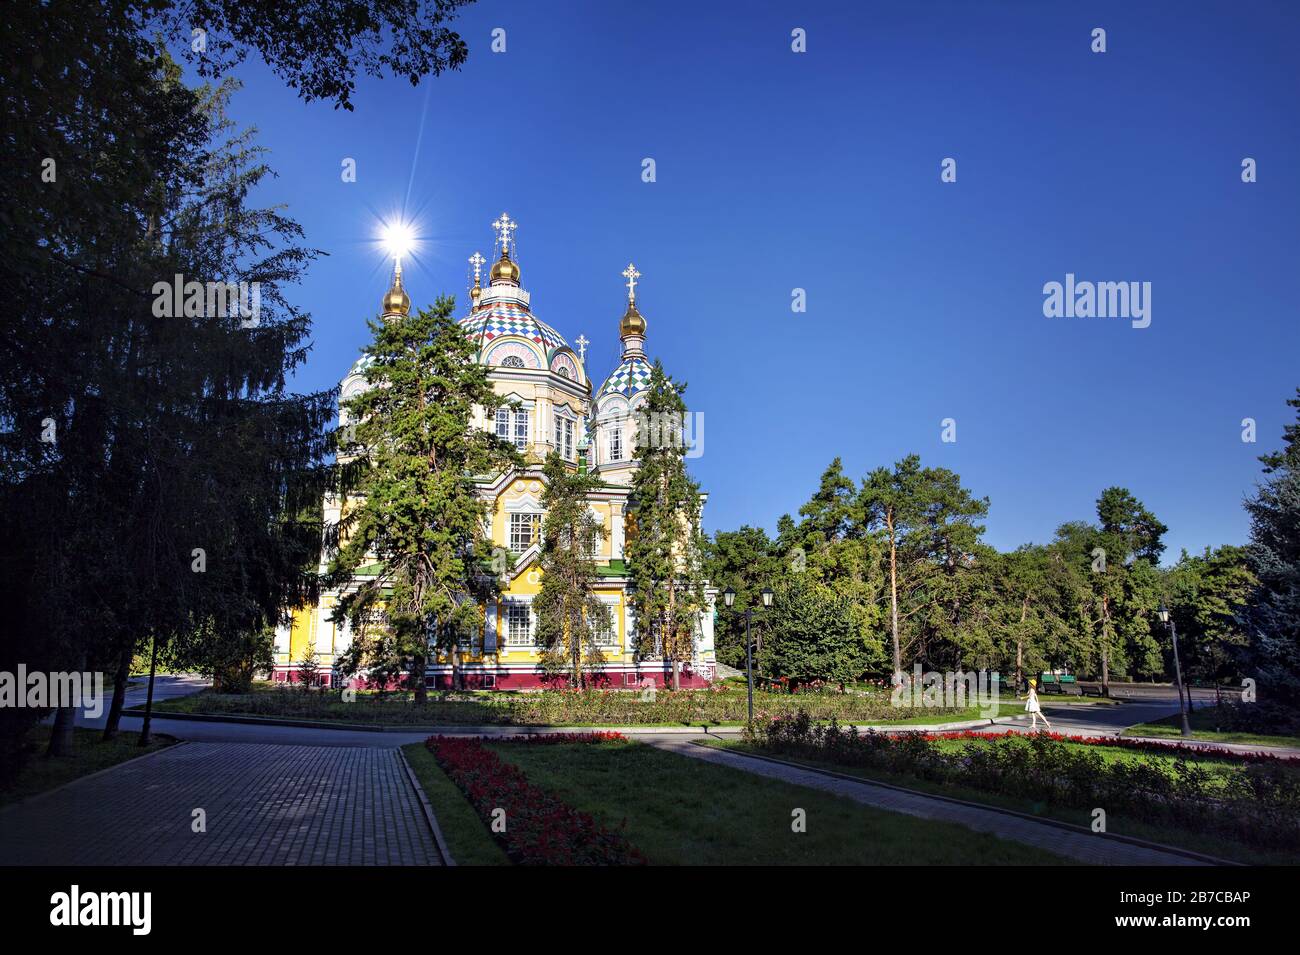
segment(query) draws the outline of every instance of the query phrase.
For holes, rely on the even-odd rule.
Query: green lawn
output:
[[[958,785],[939,784],[909,775],[815,760],[777,755],[778,759],[895,785],[919,792],[941,795],[1058,820],[1086,827],[1092,823],[1091,810],[1051,805]],[[1219,837],[1170,827],[1156,826],[1111,813],[1107,817],[1108,832],[1136,837],[1236,861],[1258,864],[1296,865],[1300,859],[1295,853],[1273,852],[1242,846]],[[1086,748],[1097,753],[1108,762],[1133,757],[1133,753],[1114,747],[1090,746],[1086,744],[1062,743],[1066,748]],[[762,750],[742,741],[711,739],[705,745],[763,754]],[[1221,758],[1209,757],[1187,761],[1203,767],[1222,770],[1227,765],[1241,765]],[[964,740],[944,740],[937,743],[940,749],[952,751],[969,744]],[[1153,756],[1172,763],[1173,757]]]
[[[1268,735],[1240,732],[1218,731],[1215,724],[1215,712],[1211,707],[1203,710],[1193,710],[1189,715],[1189,721],[1192,731],[1192,739],[1211,742],[1273,746],[1300,747],[1300,737],[1285,735]],[[1181,718],[1177,714],[1156,722],[1135,725],[1123,731],[1123,735],[1169,738],[1181,738]]]
[[[75,755],[68,757],[49,757],[44,754],[50,735],[50,727],[38,726],[27,735],[28,744],[32,751],[14,787],[0,790],[0,805],[12,803],[61,786],[78,778],[176,743],[174,738],[153,733],[150,747],[142,748],[138,746],[139,733],[122,731],[115,740],[106,743],[101,741],[101,730],[78,728],[74,730]]]
[[[533,783],[549,790],[612,828],[626,820],[626,837],[655,864],[714,865],[775,864],[816,865],[929,865],[1068,864],[1063,858],[952,824],[929,821],[866,807],[843,798],[670,753],[636,742],[531,746],[505,743],[489,744],[503,758],[522,768]],[[792,832],[792,811],[806,811],[807,832]]]
[[[509,861],[473,808],[453,782],[448,778],[423,743],[411,743],[402,748],[428,799],[453,859],[459,865],[508,865]]]

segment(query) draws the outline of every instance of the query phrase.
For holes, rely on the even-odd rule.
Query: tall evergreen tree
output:
[[[549,673],[567,673],[571,684],[585,689],[605,661],[598,638],[613,625],[609,610],[594,593],[597,576],[594,553],[604,533],[602,523],[590,512],[589,494],[600,486],[599,478],[572,468],[555,452],[549,455],[543,469],[547,484],[542,498],[545,511],[541,557],[541,585],[532,607],[538,618],[538,641],[542,647],[542,668]]]
[[[961,655],[960,638],[973,597],[967,590],[979,580],[973,572],[980,536],[985,528],[977,522],[987,514],[988,500],[975,498],[961,485],[959,475],[945,468],[921,468],[919,456],[911,455],[896,464],[893,471],[880,467],[865,478],[859,497],[865,524],[881,536],[888,570],[894,673],[902,672],[902,654],[906,646],[917,660],[939,664],[949,657],[956,663]]]
[[[330,539],[337,547],[326,579],[333,588],[357,582],[340,600],[334,612],[335,620],[349,620],[357,636],[350,671],[367,664],[388,673],[409,660],[409,678],[418,702],[425,700],[425,672],[431,647],[452,658],[454,686],[459,686],[459,647],[482,629],[483,617],[478,600],[495,581],[481,571],[488,503],[478,495],[474,477],[503,472],[521,463],[518,450],[491,431],[471,424],[476,406],[491,419],[502,400],[491,388],[486,367],[473,360],[476,347],[462,332],[453,315],[454,300],[441,296],[432,307],[410,314],[390,313],[369,323],[373,341],[365,350],[367,389],[343,402],[351,424],[339,433],[345,458],[340,491],[349,506]],[[376,563],[376,574],[355,578],[356,569]]]
[[[905,545],[911,532],[920,519],[919,504],[920,460],[918,455],[909,455],[897,463],[892,471],[883,467],[874,470],[863,480],[860,503],[866,525],[882,535],[888,567],[888,583],[890,606],[890,631],[892,646],[892,672],[895,677],[902,672],[902,645],[900,637],[900,610],[899,591],[900,551]]]
[[[687,410],[683,397],[686,385],[671,379],[656,360],[646,396],[638,418],[637,439],[638,466],[633,476],[631,490],[633,525],[625,551],[637,624],[637,653],[643,657],[661,656],[671,667],[672,689],[680,689],[680,665],[693,657],[697,618],[704,606],[700,520],[701,504],[699,487],[687,474],[682,426]]]
[[[1250,567],[1258,581],[1241,619],[1251,642],[1248,664],[1257,677],[1262,692],[1280,702],[1300,707],[1300,387],[1295,397],[1286,403],[1297,411],[1297,421],[1284,426],[1283,448],[1261,456],[1265,477],[1245,506],[1250,518],[1250,543],[1248,548]]]

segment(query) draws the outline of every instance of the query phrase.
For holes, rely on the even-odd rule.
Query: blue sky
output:
[[[405,283],[419,305],[446,291],[464,301],[467,256],[492,250],[491,221],[505,209],[517,220],[521,271],[537,314],[570,340],[589,338],[588,371],[599,382],[617,362],[626,262],[643,272],[637,300],[648,321],[648,350],[689,385],[688,404],[705,415],[705,452],[692,469],[710,495],[705,528],[766,525],[806,501],[825,465],[838,454],[854,478],[911,452],[959,472],[968,488],[991,499],[987,541],[1001,548],[1048,539],[1061,521],[1090,518],[1103,487],[1126,485],[1170,527],[1167,554],[1247,540],[1241,501],[1260,474],[1256,455],[1277,445],[1300,374],[1296,307],[1300,5],[1288,3],[698,3],[518,2],[483,0],[459,21],[472,52],[465,70],[412,87],[403,79],[362,80],[354,114],[300,101],[258,63],[242,67],[233,118],[258,127],[279,176],[258,199],[286,203],[324,257],[295,296],[314,317],[314,348],[298,386],[332,386],[356,357],[385,286],[388,267],[373,241],[379,217],[406,211],[425,239]],[[1044,318],[1042,286],[1073,272],[1080,280],[1152,282],[1151,327],[1116,319]],[[1258,160],[1258,183],[1241,183],[1242,158]],[[1242,418],[1257,419],[1259,443],[1241,441]],[[1107,53],[1090,52],[1092,28],[1107,29]],[[806,29],[808,53],[790,52],[792,28]],[[940,182],[940,162],[957,159],[957,183]],[[490,32],[506,29],[506,53],[489,52]],[[340,181],[344,157],[357,160],[357,183]],[[957,420],[957,442],[941,442],[942,419]],[[807,289],[807,312],[790,310],[795,287]],[[641,182],[644,157],[656,160],[657,182]]]

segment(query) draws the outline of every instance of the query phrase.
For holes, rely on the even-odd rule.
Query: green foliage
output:
[[[603,535],[603,525],[591,512],[588,495],[600,486],[600,479],[572,469],[557,453],[549,455],[544,470],[546,486],[542,502],[546,512],[541,557],[541,587],[532,604],[538,619],[537,637],[542,649],[542,667],[548,674],[566,673],[572,685],[586,687],[589,678],[606,662],[597,639],[614,625],[609,610],[597,597],[594,589],[597,577],[593,553]]]
[[[631,520],[625,554],[629,569],[630,597],[636,616],[636,652],[643,658],[661,657],[672,665],[673,690],[679,687],[680,663],[693,657],[697,618],[705,603],[700,519],[701,503],[699,486],[690,478],[685,465],[685,444],[673,429],[641,427],[637,429],[637,468],[634,472],[629,503]],[[687,386],[670,378],[657,360],[640,413],[649,421],[682,421],[687,411],[683,396]]]
[[[1250,569],[1247,548],[1226,545],[1214,551],[1207,547],[1202,555],[1194,557],[1183,552],[1178,562],[1167,574],[1169,594],[1168,605],[1178,631],[1184,672],[1193,679],[1221,682],[1237,676],[1240,658],[1249,641],[1239,619],[1256,585],[1256,579]]]
[[[1243,660],[1260,684],[1261,699],[1270,697],[1300,709],[1300,388],[1296,396],[1286,403],[1297,411],[1297,421],[1284,426],[1284,447],[1261,457],[1265,475],[1255,494],[1245,504],[1251,523],[1248,553],[1250,568],[1257,582],[1241,620],[1252,643]]]
[[[746,608],[762,608],[761,592],[764,587],[773,586],[786,571],[786,562],[776,551],[776,543],[770,540],[763,529],[746,525],[735,531],[717,531],[712,539],[704,541],[706,578],[721,591],[731,588],[736,592],[734,607],[729,610],[719,603],[715,631],[715,654],[721,663],[742,669],[745,664],[745,625],[743,613]]]
[[[474,476],[505,472],[520,463],[519,451],[490,431],[471,424],[475,407],[482,408],[490,420],[501,402],[488,381],[486,367],[473,360],[476,346],[462,332],[453,316],[454,300],[442,296],[429,308],[407,315],[390,314],[369,323],[374,341],[365,349],[367,389],[342,403],[348,423],[340,427],[341,493],[347,505],[337,528],[331,530],[329,544],[337,548],[326,574],[331,587],[349,586],[334,611],[335,620],[349,620],[356,636],[344,672],[365,668],[392,678],[410,661],[410,677],[418,696],[424,693],[424,673],[430,646],[457,659],[461,643],[479,634],[484,622],[479,602],[497,585],[482,569],[476,556],[484,552],[487,502],[478,495]],[[353,578],[358,567],[378,562],[376,575]]]
[[[878,644],[869,644],[864,640],[857,616],[859,611],[849,599],[836,593],[831,587],[811,579],[808,574],[796,574],[778,584],[771,608],[760,622],[769,635],[763,642],[757,661],[761,673],[788,678],[794,684],[822,681],[842,685],[856,680],[869,670],[884,662]]]
[[[911,455],[898,462],[892,470],[880,467],[864,478],[858,503],[866,530],[878,536],[887,562],[889,612],[894,671],[902,670],[902,655],[938,667],[959,661],[961,633],[972,623],[967,608],[972,605],[970,590],[979,580],[974,571],[980,534],[985,528],[978,522],[988,514],[988,499],[976,499],[960,483],[959,475],[945,468],[921,467],[919,456]]]
[[[0,82],[14,162],[31,171],[0,184],[6,254],[0,258],[12,322],[0,355],[0,449],[1,575],[18,594],[0,653],[0,667],[21,660],[34,669],[117,668],[138,644],[155,638],[168,656],[203,669],[242,643],[249,666],[260,658],[246,639],[271,627],[284,605],[310,596],[311,582],[301,571],[319,547],[319,529],[306,502],[320,499],[331,395],[293,395],[285,383],[304,358],[310,323],[286,298],[315,253],[298,245],[301,230],[280,212],[252,207],[247,198],[269,172],[248,133],[235,134],[224,112],[234,86],[192,90],[114,2],[69,18],[63,7],[21,2],[5,9],[10,35]],[[257,323],[246,326],[237,313],[171,314],[158,308],[156,283],[170,284],[178,273],[188,282],[260,282]]]

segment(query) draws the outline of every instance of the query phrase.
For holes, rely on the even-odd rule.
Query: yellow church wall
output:
[[[305,649],[309,642],[315,642],[317,613],[316,606],[312,606],[296,609],[293,613],[291,626],[289,655],[290,661],[295,663],[303,659]]]

